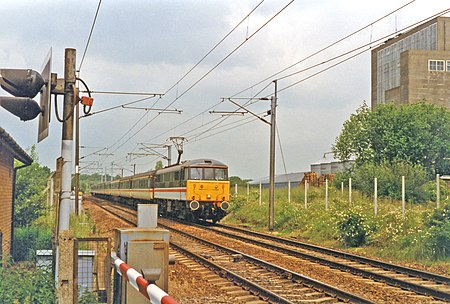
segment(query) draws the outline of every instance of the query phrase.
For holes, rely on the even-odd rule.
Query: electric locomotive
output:
[[[92,195],[97,196],[103,196],[134,207],[139,203],[151,203],[158,204],[158,211],[161,216],[175,217],[195,222],[202,220],[210,220],[214,223],[218,222],[226,215],[229,208],[229,192],[228,167],[219,161],[208,159],[197,159],[155,170],[99,184],[92,186]]]

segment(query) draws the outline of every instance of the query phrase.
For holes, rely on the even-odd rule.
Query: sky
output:
[[[66,48],[76,48],[78,76],[85,81],[91,91],[139,92],[165,94],[161,97],[93,93],[92,115],[80,118],[80,173],[103,172],[128,175],[153,169],[158,160],[167,161],[148,152],[143,146],[168,145],[170,137],[185,137],[182,161],[207,157],[228,164],[230,175],[251,179],[266,177],[269,172],[269,152],[270,126],[251,114],[265,115],[270,108],[270,100],[275,91],[273,80],[277,80],[277,126],[276,173],[309,171],[311,163],[316,162],[329,152],[345,121],[365,102],[370,106],[370,50],[389,37],[393,37],[407,27],[449,8],[449,0],[382,0],[378,1],[344,0],[204,0],[102,0],[88,47],[87,43],[99,2],[92,0],[41,1],[3,0],[0,9],[0,68],[15,68],[41,70],[46,56],[52,49],[52,72],[64,78],[64,53]],[[53,98],[49,137],[37,144],[38,119],[24,122],[0,107],[0,124],[23,149],[36,145],[40,163],[54,170],[61,151],[62,124],[56,120]],[[351,59],[357,52],[326,63],[330,59],[366,45],[365,52]],[[227,98],[246,107],[249,112],[243,115],[225,115],[216,112],[243,112]],[[356,34],[328,48],[333,43],[361,29]],[[172,163],[177,159],[176,149],[172,146]],[[63,99],[60,95],[57,102],[62,113]],[[167,155],[167,148],[157,148],[157,152]],[[125,103],[146,99],[123,107]],[[7,92],[0,90],[0,96],[8,96]],[[310,56],[323,48],[327,48],[314,56]]]

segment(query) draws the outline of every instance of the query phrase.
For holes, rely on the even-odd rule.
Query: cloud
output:
[[[288,2],[275,1],[265,2],[218,48],[191,73],[161,99],[152,99],[135,105],[142,107],[154,106],[163,108],[174,102],[172,106],[184,110],[182,115],[166,114],[121,108],[81,119],[81,143],[86,146],[112,147],[108,152],[111,156],[91,156],[88,160],[100,161],[103,168],[114,162],[129,167],[133,163],[125,159],[129,153],[136,150],[139,142],[153,141],[161,144],[170,136],[187,134],[189,140],[184,153],[185,158],[211,157],[226,162],[233,174],[249,178],[268,175],[269,127],[259,120],[233,129],[248,117],[231,117],[223,123],[225,127],[206,132],[217,121],[218,116],[207,113],[209,108],[231,112],[237,108],[219,98],[232,96],[244,89],[250,88],[234,97],[250,97],[267,86],[257,97],[273,95],[273,79],[281,76],[268,77],[384,15],[406,3],[401,0],[378,2],[358,1],[308,0],[295,2],[249,40],[251,35]],[[103,1],[80,75],[93,90],[130,91],[164,93],[174,84],[247,14],[259,2],[221,0],[211,1],[164,1],[112,0]],[[278,126],[289,171],[302,171],[329,150],[343,123],[365,99],[370,103],[370,55],[367,53],[279,93]],[[3,67],[14,67],[39,69],[49,49],[53,46],[53,72],[63,75],[64,48],[70,47],[77,48],[77,67],[81,60],[98,3],[97,1],[18,1],[4,0],[0,9],[0,25],[2,29],[0,40],[0,61]],[[396,14],[367,28],[353,37],[290,69],[280,76],[300,70],[323,61],[427,17],[445,8],[445,1],[431,0],[425,3],[415,2]],[[36,143],[37,121],[23,123],[0,108],[0,123],[24,148]],[[60,152],[61,126],[52,115],[50,136],[37,146],[41,161],[52,168]],[[138,99],[139,96],[96,95],[93,112]],[[330,65],[320,67],[279,81],[278,88],[282,89]],[[135,159],[138,172],[154,166],[154,157]],[[250,110],[259,113],[269,110],[269,102],[262,101],[249,106]],[[211,72],[214,66],[245,40],[244,45]],[[277,159],[277,172],[284,171],[279,149]],[[191,89],[188,89],[207,73],[206,77]],[[261,85],[254,85],[267,77]],[[193,136],[205,132],[200,138]],[[61,110],[62,97],[58,103]]]

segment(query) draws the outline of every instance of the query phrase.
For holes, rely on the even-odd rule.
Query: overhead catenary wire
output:
[[[332,66],[325,69],[315,74],[302,79],[290,85],[279,90],[279,92],[285,90],[286,90],[300,83],[325,71],[337,65],[353,58],[361,54],[361,52],[337,63]],[[284,79],[285,78],[295,76],[290,74],[290,75],[281,77]],[[442,12],[444,13],[436,14],[434,17],[438,15],[441,15],[447,12],[447,11]],[[198,114],[195,116],[197,117],[200,115],[205,112],[205,111]],[[369,48],[363,51],[364,52],[371,49]],[[291,73],[293,74],[297,74],[301,72],[295,72],[297,73]],[[417,23],[420,23],[424,21],[421,21]],[[345,55],[343,55],[338,56],[341,57]],[[186,121],[182,123],[186,123],[188,121]],[[410,27],[411,27],[415,25],[411,25]],[[170,129],[173,130],[174,128]],[[373,40],[372,43],[374,43]],[[337,57],[333,58],[336,59],[336,58]],[[314,65],[317,66],[319,65]],[[252,86],[253,87],[256,85]]]
[[[360,55],[372,49],[371,45],[378,42],[383,40],[391,36],[397,32],[395,32],[378,39],[362,46],[361,46],[325,61],[302,70],[285,76],[277,79],[278,80],[288,78],[310,69],[324,64],[352,53],[362,48],[369,47],[355,54],[321,70],[313,74],[299,80],[285,87],[278,90],[277,92],[281,92],[293,87],[299,84],[332,68],[343,63]],[[450,12],[450,8],[439,13],[415,23],[404,28],[399,31],[404,31],[436,17],[443,15]],[[222,120],[211,128],[210,128],[199,135],[203,135],[217,127],[217,126],[224,121]],[[206,137],[196,140],[191,140],[192,143],[211,136],[204,136]],[[226,131],[233,129],[232,127]],[[266,86],[264,89],[268,87]]]
[[[205,78],[214,70],[234,53],[262,29],[291,4],[295,1],[291,0],[291,1],[255,31],[252,35],[248,37],[224,58],[206,73],[198,80],[187,89],[175,98],[170,104],[165,107],[165,110],[171,106],[194,87]],[[148,122],[141,128],[127,139],[127,140],[117,147],[115,151],[123,146],[130,140],[139,133],[148,125],[154,121],[158,116],[159,118],[160,113],[158,113]],[[252,13],[262,2],[262,1],[251,11]],[[241,20],[240,24],[243,22]],[[131,132],[131,130],[128,132],[127,133]],[[248,14],[246,17],[250,15]]]
[[[292,0],[287,4],[280,10],[274,15],[270,18],[261,26],[241,43],[236,47],[228,54],[201,77],[185,90],[164,108],[166,110],[171,106],[178,100],[193,88],[213,71],[227,59],[252,38],[266,26],[276,17],[296,0]],[[115,151],[123,146],[130,140],[135,136],[158,117],[159,117],[160,113],[158,113],[152,119],[136,132],[131,135],[127,140],[117,147]]]
[[[267,81],[272,80],[278,75],[305,61],[317,55],[334,46],[347,39],[368,28],[372,26],[382,20],[395,13],[416,1],[417,0],[413,0],[409,2],[392,11],[377,19],[369,24],[362,27],[352,32],[324,47],[303,58],[283,69],[267,77],[253,85],[238,92],[229,97],[234,97],[247,91]]]
[[[102,1],[103,0],[99,0],[95,15],[90,31],[83,54],[80,64],[78,68],[78,72],[80,72],[81,69],[87,52],[91,39],[96,22],[100,8]]]
[[[361,49],[361,48],[368,47],[361,51],[330,66],[320,71],[302,79],[291,84],[277,91],[280,92],[284,91],[294,86],[328,70],[338,65],[358,56],[365,52],[370,50],[373,48],[371,45],[378,43],[393,35],[399,31],[395,32],[380,38],[370,43],[365,44],[350,51],[343,54],[347,55]],[[412,28],[427,21],[450,12],[450,8],[440,12],[430,17],[424,19],[401,29],[402,32]],[[309,68],[293,73],[277,79],[278,80],[285,79],[291,77],[309,69]],[[342,57],[342,55],[339,55],[335,57],[332,60]],[[329,59],[325,62],[329,63]],[[378,47],[378,45],[375,46]]]
[[[218,129],[227,127],[234,124],[237,124],[243,121],[248,120],[256,117],[247,116],[249,117],[243,117],[242,119],[218,126],[211,128],[207,129],[210,130],[207,132],[204,131],[196,134],[191,135],[193,136],[187,136],[190,135],[188,134],[198,130],[198,128],[195,128],[187,132],[182,134],[182,136],[187,137],[189,138],[189,142],[191,142],[196,139],[209,132],[210,131],[217,130]],[[263,112],[258,115],[261,115],[265,113],[266,112]],[[211,121],[208,123],[212,123],[215,121]]]
[[[231,96],[234,97],[264,82],[270,79],[297,65],[302,62],[303,62],[341,42],[362,31],[367,28],[372,26],[376,23],[382,20],[396,12],[404,8],[414,2],[416,0],[412,0],[407,3],[377,19],[369,24],[345,36],[313,53],[291,65],[274,74],[251,86]],[[314,68],[341,57],[353,52],[358,49],[365,47],[363,46],[353,50],[340,55],[309,67],[298,72],[293,73],[284,77],[278,78],[279,80],[308,70]],[[269,83],[262,89],[257,93],[253,94],[252,98],[259,95],[263,91],[272,83]],[[214,128],[215,126],[205,131],[205,133]],[[224,121],[229,117],[225,117],[221,119]],[[248,102],[244,103],[244,106],[248,105],[248,103],[251,99]],[[367,45],[369,45],[374,42],[370,41],[372,42]],[[188,121],[187,119],[183,124]],[[222,123],[220,121],[218,124]]]
[[[252,13],[266,0],[262,0],[234,27],[217,43],[213,46],[213,48],[209,51],[193,66],[176,82],[168,89],[166,90],[165,94],[169,93],[174,87],[175,87],[184,79],[204,60],[221,44],[246,20],[247,20]]]
[[[239,49],[246,43],[251,39],[258,33],[274,19],[280,14],[289,6],[296,0],[292,0],[288,3],[280,10],[255,31],[229,53],[221,60],[209,70],[201,77],[185,90],[171,102],[168,106],[169,107],[170,106],[187,93],[201,81],[205,78],[220,65],[230,57]]]
[[[142,98],[128,102],[114,106],[96,111],[89,114],[87,114],[79,118],[82,118],[105,112],[120,108],[122,108],[125,106],[148,100],[156,97],[162,95],[156,93],[144,98]]]

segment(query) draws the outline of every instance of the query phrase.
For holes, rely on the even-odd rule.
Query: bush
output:
[[[371,163],[366,163],[356,166],[353,173],[353,184],[355,188],[361,191],[368,196],[373,196],[374,192],[374,178],[377,177],[378,181],[378,196],[400,200],[402,196],[402,176],[405,176],[405,180],[406,200],[413,203],[421,202],[425,202],[431,199],[432,193],[426,186],[427,180],[426,170],[421,165],[413,165],[404,160],[399,160],[394,162],[384,162],[378,165]]]
[[[97,294],[86,289],[87,290],[79,290],[78,293],[78,304],[95,304],[99,303]]]
[[[15,231],[12,256],[15,261],[22,261],[29,260],[34,261],[36,257],[36,250],[43,249],[52,249],[52,230],[44,227],[35,225],[30,226],[21,228],[16,228]]]
[[[426,226],[430,228],[427,239],[425,241],[427,247],[431,249],[431,257],[435,259],[444,258],[450,257],[450,205],[446,205],[442,210],[435,210],[434,212],[426,223]]]
[[[374,228],[369,225],[367,218],[361,211],[356,209],[357,208],[353,208],[342,212],[338,215],[339,220],[338,221],[339,238],[346,246],[355,247],[361,246],[367,243],[369,235],[373,232]]]
[[[52,273],[43,269],[35,268],[28,265],[18,265],[14,266],[0,267],[0,295],[1,303],[45,304],[51,304],[56,303],[55,288],[55,283],[52,277]]]

